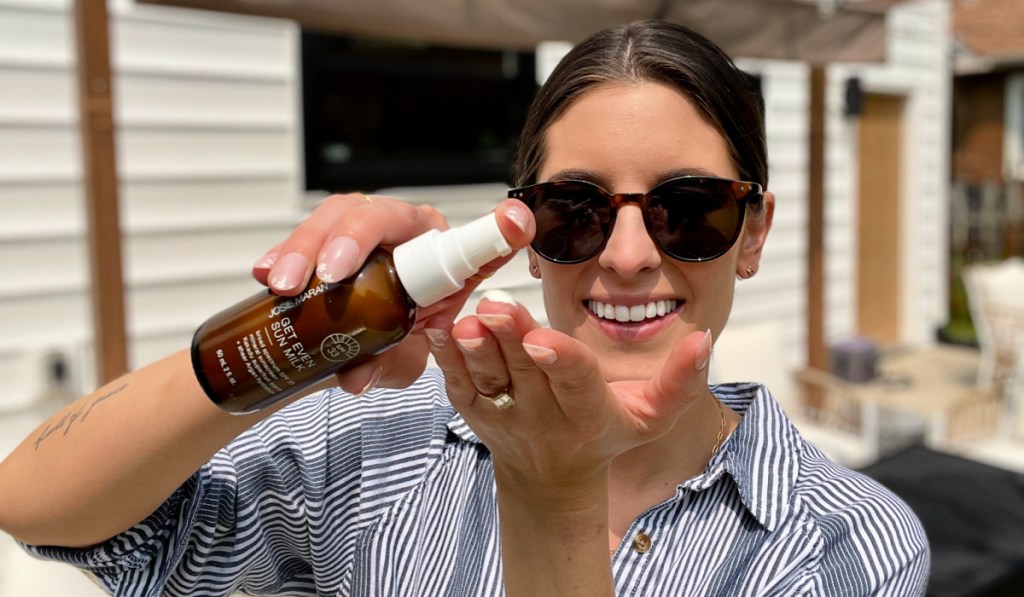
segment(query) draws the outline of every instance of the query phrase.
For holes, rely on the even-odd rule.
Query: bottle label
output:
[[[267,326],[257,329],[236,341],[239,356],[249,375],[263,390],[270,394],[275,394],[296,385],[297,381],[290,376],[288,372],[295,373],[314,367],[316,362],[298,339],[298,335],[289,317],[283,317]],[[290,366],[289,371],[283,370],[273,352],[278,352]]]
[[[326,292],[333,287],[329,284],[319,284],[308,289],[297,296],[286,299],[278,299],[268,314],[269,318],[273,319],[290,311],[300,306],[307,301]]]
[[[340,363],[347,362],[359,354],[360,350],[360,343],[353,337],[343,333],[334,333],[325,337],[321,343],[320,352],[323,357],[333,362]]]

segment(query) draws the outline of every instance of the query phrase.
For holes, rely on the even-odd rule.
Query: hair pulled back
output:
[[[547,128],[580,96],[597,85],[615,82],[638,83],[649,82],[669,85],[690,98],[707,119],[724,137],[741,179],[766,185],[768,179],[763,109],[760,95],[751,86],[748,78],[721,49],[707,39],[686,27],[662,21],[640,21],[599,31],[576,46],[563,58],[534,98],[517,145],[513,170],[513,184],[518,187],[534,183],[544,158],[544,139]]]

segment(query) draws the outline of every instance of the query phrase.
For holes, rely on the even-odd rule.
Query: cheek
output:
[[[549,325],[553,329],[572,335],[575,329],[581,325],[586,318],[586,314],[578,307],[576,300],[580,277],[571,271],[575,266],[557,265],[546,265],[542,262],[541,267],[542,294]]]
[[[693,313],[697,326],[709,327],[718,332],[725,324],[733,303],[736,282],[735,269],[735,257],[732,252],[714,262],[702,264],[692,264],[698,267],[691,268],[686,277],[691,287],[695,304]]]

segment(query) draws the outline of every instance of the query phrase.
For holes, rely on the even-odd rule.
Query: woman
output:
[[[338,378],[342,387],[300,399],[281,412],[231,418],[217,412],[199,390],[183,353],[142,369],[83,399],[31,437],[0,467],[0,524],[35,552],[92,570],[107,588],[125,595],[325,594],[366,595],[608,595],[923,594],[929,564],[926,538],[912,511],[876,483],[833,464],[802,440],[763,387],[751,384],[707,388],[706,372],[713,341],[728,320],[736,277],[754,276],[772,218],[761,109],[742,74],[719,49],[684,27],[645,21],[598,33],[571,51],[538,94],[519,144],[514,188],[497,210],[505,236],[517,249],[529,243],[530,272],[542,281],[550,329],[540,328],[522,306],[483,300],[476,315],[452,323],[470,289],[421,313],[416,333],[396,349]],[[281,294],[296,294],[313,273],[328,281],[349,276],[375,245],[397,243],[444,222],[436,212],[385,198],[355,194],[331,198],[256,267],[256,275]],[[428,345],[443,372],[422,371]]]

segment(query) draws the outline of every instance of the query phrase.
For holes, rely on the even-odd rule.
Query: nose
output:
[[[640,206],[633,204],[627,204],[619,207],[615,222],[607,243],[598,258],[600,266],[613,271],[623,278],[631,278],[645,271],[658,267],[661,261],[661,254],[656,244],[647,231]]]

